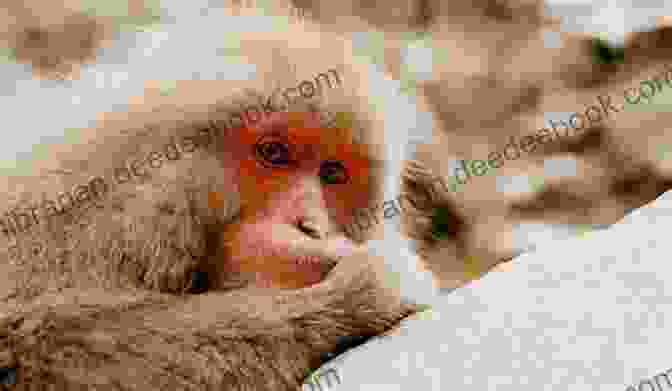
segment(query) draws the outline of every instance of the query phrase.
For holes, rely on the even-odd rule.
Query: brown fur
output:
[[[334,349],[339,337],[350,335],[373,336],[390,328],[401,318],[412,313],[412,307],[399,305],[398,299],[382,286],[382,279],[371,269],[366,256],[351,259],[350,272],[334,275],[324,283],[304,290],[277,292],[251,289],[228,293],[211,293],[184,297],[162,296],[148,292],[118,291],[65,291],[56,295],[43,297],[19,313],[3,318],[1,344],[10,358],[6,366],[18,366],[18,385],[42,390],[52,384],[63,390],[88,388],[136,390],[185,389],[272,390],[297,390],[301,380],[320,364],[320,355]]]
[[[96,50],[102,46],[110,35],[113,25],[110,19],[85,13],[81,8],[78,0],[60,0],[48,3],[37,1],[5,1],[0,7],[0,43],[13,50],[16,61],[31,65],[35,75],[53,78],[75,77],[80,64],[93,60]],[[131,6],[129,11],[136,12],[135,7]]]
[[[507,161],[503,167],[488,170],[482,177],[473,177],[457,193],[442,191],[439,184],[431,191],[436,195],[427,210],[405,216],[404,224],[410,236],[417,240],[420,253],[445,288],[454,289],[480,276],[467,271],[471,262],[477,262],[482,273],[517,254],[512,234],[517,224],[529,222],[580,226],[613,224],[630,211],[652,200],[670,188],[670,165],[660,152],[660,147],[669,143],[664,130],[671,114],[667,112],[627,112],[613,113],[604,121],[572,136],[548,143],[514,161]],[[471,24],[469,29],[480,30],[480,39],[468,40],[459,27],[437,25],[433,38],[437,46],[450,45],[453,61],[448,65],[434,64],[438,72],[421,87],[441,123],[441,130],[434,135],[434,142],[418,154],[407,172],[408,192],[429,192],[428,178],[440,177],[447,183],[449,176],[447,158],[487,160],[489,152],[501,151],[513,135],[518,138],[550,126],[543,113],[581,112],[591,105],[599,105],[598,95],[611,95],[614,104],[620,107],[623,101],[623,90],[662,73],[670,63],[670,26],[660,26],[654,31],[629,34],[625,44],[625,61],[620,64],[596,64],[593,59],[590,35],[561,33],[558,26],[510,25],[502,19],[503,27],[491,31],[489,25]],[[555,157],[570,158],[577,162],[577,176],[573,178],[551,178],[530,194],[522,196],[500,192],[497,182],[501,177],[529,175],[533,179],[544,178],[544,161]],[[445,210],[453,228],[440,240],[431,239],[431,214],[439,208]],[[559,33],[561,47],[544,47],[543,31]],[[495,34],[505,45],[488,38],[488,34]]]
[[[213,141],[176,161],[163,162],[161,168],[143,168],[147,175],[119,185],[109,180],[110,190],[99,200],[82,202],[62,215],[50,217],[10,240],[0,254],[0,356],[6,367],[17,367],[17,389],[119,389],[130,390],[177,389],[296,390],[302,379],[320,364],[320,355],[335,348],[339,336],[379,334],[414,309],[401,303],[396,291],[383,287],[379,260],[365,253],[342,260],[325,282],[302,290],[286,291],[247,288],[231,292],[194,293],[191,276],[214,255],[220,230],[236,218],[238,201],[226,174],[232,169],[225,132]],[[44,199],[51,200],[96,176],[110,179],[124,163],[162,149],[174,137],[196,134],[206,126],[221,128],[225,110],[239,111],[240,105],[265,98],[277,88],[289,88],[330,69],[338,70],[342,84],[291,108],[298,111],[327,109],[352,113],[355,129],[361,130],[360,142],[369,146],[370,158],[381,163],[382,125],[380,114],[369,110],[365,69],[352,64],[347,43],[308,24],[293,23],[282,33],[248,33],[240,36],[242,56],[257,66],[257,77],[244,81],[178,82],[175,95],[162,98],[150,82],[143,97],[131,102],[130,112],[101,114],[95,128],[82,131],[80,140],[51,147],[47,157],[37,155],[2,180],[1,210],[8,211],[22,202],[30,205]],[[380,167],[371,167],[371,203],[381,202]],[[213,209],[208,198],[211,193],[231,194],[230,207]],[[378,234],[374,231],[355,239],[361,241]]]
[[[425,28],[429,20],[427,1],[422,0],[397,0],[385,2],[381,1],[355,1],[351,0],[340,2],[332,2],[325,0],[292,0],[293,5],[299,9],[304,11],[324,25],[344,31],[365,31],[369,26],[391,32],[415,30]]]

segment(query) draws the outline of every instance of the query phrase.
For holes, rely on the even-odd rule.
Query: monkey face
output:
[[[223,233],[222,269],[220,274],[226,279],[229,274],[243,275],[258,286],[268,287],[299,288],[317,283],[323,279],[341,257],[352,254],[357,248],[342,228],[349,220],[353,211],[367,205],[370,199],[368,155],[366,149],[342,137],[350,130],[320,129],[319,115],[314,113],[276,113],[260,123],[241,130],[234,153],[239,164],[238,184],[242,201],[240,220],[226,227]]]

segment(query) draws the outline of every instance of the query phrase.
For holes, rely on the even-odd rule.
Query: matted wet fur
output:
[[[50,384],[60,390],[85,389],[114,390],[205,389],[246,390],[297,390],[303,378],[320,364],[320,355],[334,349],[340,337],[350,335],[373,336],[390,328],[403,317],[413,313],[413,307],[400,305],[397,297],[381,284],[381,276],[366,260],[367,256],[359,256],[344,272],[337,268],[331,278],[318,286],[296,291],[272,292],[256,289],[178,297],[147,292],[71,290],[44,297],[24,309],[3,318],[0,331],[6,367],[18,366],[17,389],[49,389]]]
[[[162,389],[297,390],[304,377],[321,364],[321,354],[334,350],[342,336],[373,336],[384,331],[415,310],[413,306],[402,304],[396,287],[385,287],[381,259],[365,253],[342,259],[326,280],[312,287],[291,291],[251,288],[212,292],[196,281],[207,258],[213,256],[213,240],[224,225],[236,219],[235,192],[227,178],[226,137],[220,137],[173,161],[166,161],[157,168],[143,168],[147,175],[119,184],[113,182],[103,198],[79,202],[62,214],[44,219],[9,241],[4,237],[0,257],[0,360],[3,370],[16,370],[16,389],[72,389],[157,390]],[[325,91],[319,96],[296,104],[296,111],[323,110],[351,113],[354,128],[362,131],[359,140],[369,146],[372,160],[382,162],[383,113],[370,109],[366,67],[352,64],[346,42],[307,24],[289,24],[285,33],[247,32],[239,36],[241,57],[257,66],[256,77],[243,80],[178,81],[174,95],[162,96],[148,80],[143,97],[130,97],[128,112],[100,113],[95,127],[79,132],[79,139],[50,147],[48,156],[19,164],[15,174],[1,177],[2,212],[54,198],[96,177],[113,178],[116,169],[137,158],[163,149],[177,135],[198,135],[201,130],[221,124],[225,112],[239,110],[242,105],[263,100],[277,89],[293,87],[330,69],[336,70],[343,84]],[[381,202],[383,167],[371,168],[371,203]],[[209,193],[231,194],[231,208],[213,209],[208,203]],[[392,135],[402,131],[386,120]],[[376,231],[355,239],[361,241],[376,235]],[[23,163],[30,173],[21,172]]]

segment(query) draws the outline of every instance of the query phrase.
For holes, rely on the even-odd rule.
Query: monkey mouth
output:
[[[361,246],[356,244],[344,237],[332,240],[318,248],[312,248],[311,250],[303,251],[294,254],[293,260],[299,270],[310,273],[311,269],[313,274],[310,285],[318,283],[326,279],[340,262],[341,260],[361,251]]]
[[[300,256],[293,259],[296,272],[303,274],[308,277],[306,282],[310,282],[310,285],[320,282],[327,278],[331,272],[338,263],[338,259],[325,256]]]
[[[344,238],[318,243],[314,241],[308,241],[270,248],[268,244],[249,244],[247,250],[233,257],[228,264],[231,271],[242,272],[252,272],[255,276],[256,285],[262,287],[271,287],[287,289],[299,289],[318,284],[326,280],[339,262],[355,251],[355,245]]]
[[[272,287],[284,289],[299,289],[309,287],[323,282],[330,274],[335,267],[339,262],[338,258],[322,255],[302,255],[287,256],[284,261],[280,262],[273,267],[257,273],[257,285],[264,287]]]

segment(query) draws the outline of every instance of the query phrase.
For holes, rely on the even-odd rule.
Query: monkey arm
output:
[[[22,386],[41,387],[51,383],[64,390],[85,388],[143,390],[176,389],[279,390],[296,390],[310,371],[320,365],[320,354],[334,349],[339,338],[348,335],[372,336],[384,332],[405,316],[414,312],[413,306],[401,304],[398,296],[383,287],[381,272],[374,268],[369,254],[360,254],[342,261],[322,284],[296,291],[268,291],[251,289],[225,293],[179,296],[164,295],[148,291],[130,292],[72,290],[48,296],[26,307],[3,308],[6,317],[0,318],[0,352],[11,358],[11,367],[17,368],[17,383]]]

